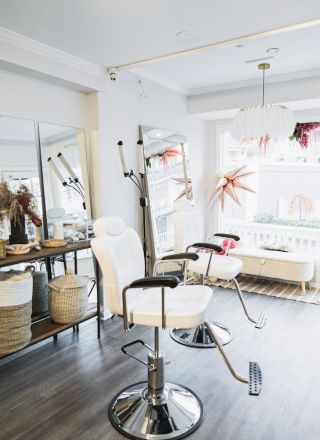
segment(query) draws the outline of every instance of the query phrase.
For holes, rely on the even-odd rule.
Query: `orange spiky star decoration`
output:
[[[176,201],[182,198],[183,197],[185,197],[190,200],[193,198],[193,194],[191,178],[187,177],[189,178],[173,178],[178,184],[182,184],[186,187],[184,189],[175,200]]]
[[[254,172],[245,171],[246,167],[247,166],[243,166],[236,169],[230,171],[225,174],[218,182],[210,198],[210,202],[219,197],[222,209],[224,209],[225,196],[227,195],[239,205],[241,206],[236,191],[237,188],[251,192],[256,192],[241,181],[241,180],[247,176],[254,174]]]

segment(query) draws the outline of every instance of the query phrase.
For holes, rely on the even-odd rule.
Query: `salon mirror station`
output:
[[[151,251],[154,261],[173,252],[175,243],[174,229],[172,216],[174,208],[174,203],[178,200],[184,198],[192,199],[192,185],[190,173],[190,167],[187,142],[186,136],[170,131],[151,127],[141,126],[140,131],[143,142],[145,162],[147,190],[149,201],[149,212],[151,244]]]

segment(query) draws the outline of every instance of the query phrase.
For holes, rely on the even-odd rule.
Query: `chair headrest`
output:
[[[114,216],[110,216],[108,217],[104,217],[97,219],[94,223],[93,227],[94,233],[96,237],[104,235],[117,236],[121,234],[125,229],[125,224],[122,218]]]
[[[177,212],[187,212],[185,213],[191,212],[194,210],[194,206],[192,202],[190,200],[186,199],[178,199],[174,204],[174,211]]]

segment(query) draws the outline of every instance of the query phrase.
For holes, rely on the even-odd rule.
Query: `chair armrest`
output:
[[[165,328],[165,287],[174,288],[178,286],[179,282],[179,278],[174,276],[165,276],[161,277],[149,277],[138,279],[134,281],[129,285],[124,288],[122,292],[123,312],[124,329],[127,333],[129,330],[128,314],[127,305],[127,299],[126,294],[129,289],[142,288],[161,288],[161,304],[162,324],[162,328]]]
[[[195,261],[199,259],[199,255],[193,252],[184,252],[186,253],[182,253],[172,254],[168,255],[160,259],[162,260],[159,261],[178,260],[184,261],[186,260],[190,260]]]
[[[205,243],[199,242],[201,243],[195,243],[188,247],[187,249],[192,248],[190,247],[194,248],[205,249],[218,252],[222,252],[223,250],[223,248],[221,246],[210,243]]]
[[[188,261],[192,260],[193,261],[197,261],[199,257],[197,253],[191,252],[184,252],[186,253],[182,253],[172,254],[168,255],[155,262],[153,271],[153,275],[156,276],[158,272],[158,267],[162,264],[167,261],[170,261],[176,263],[184,263],[184,267],[185,275],[186,275]]]
[[[161,287],[165,287],[174,288],[178,286],[179,282],[180,282],[178,277],[174,276],[155,276],[153,277],[148,277],[140,279],[138,279],[132,282],[127,288],[146,288]]]
[[[239,241],[240,239],[240,237],[236,235],[220,233],[217,233],[212,236],[215,236],[225,238],[229,238],[235,240],[235,241]]]

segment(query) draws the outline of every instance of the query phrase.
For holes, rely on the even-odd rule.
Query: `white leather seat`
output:
[[[243,262],[238,258],[220,255],[212,255],[212,257],[209,271],[208,276],[213,278],[225,280],[230,280],[236,277],[242,270],[243,266]],[[197,273],[197,274],[206,275],[210,256],[210,253],[198,253],[199,259],[196,261],[190,261],[188,265],[189,271]]]
[[[176,327],[183,328],[191,328],[203,323],[206,318],[205,312],[211,300],[212,292],[210,288],[203,290],[203,286],[181,286],[174,289],[166,289],[165,302],[165,306],[166,328],[172,328]],[[161,318],[161,288],[155,288],[153,289],[138,290],[129,291],[127,295],[127,306],[130,323],[156,327],[161,327],[162,323]]]

